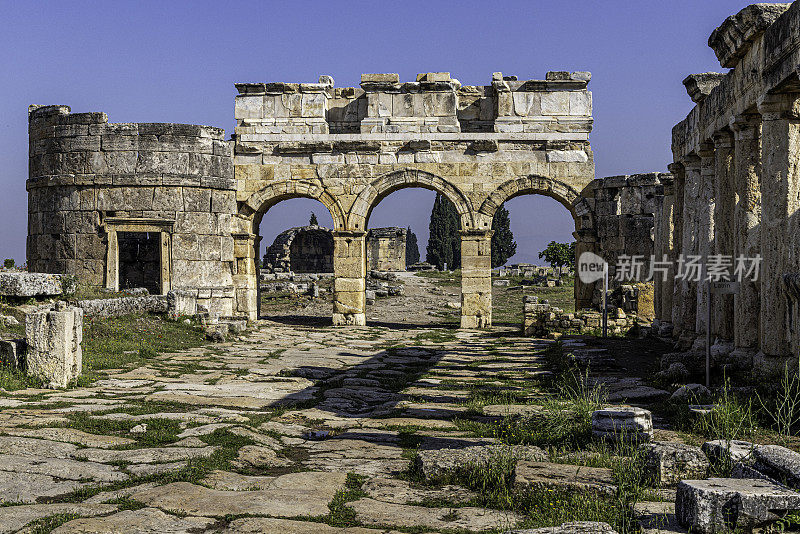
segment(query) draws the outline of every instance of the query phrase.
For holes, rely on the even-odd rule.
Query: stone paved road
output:
[[[406,474],[415,450],[454,448],[493,443],[491,439],[472,438],[455,424],[456,418],[485,417],[514,407],[470,406],[470,384],[516,389],[544,371],[537,350],[548,342],[432,327],[393,329],[383,327],[341,328],[301,326],[261,321],[257,327],[236,341],[160,356],[141,367],[115,371],[89,388],[61,391],[25,390],[0,397],[0,498],[8,505],[0,508],[0,532],[16,532],[55,518],[58,533],[97,532],[191,532],[372,533],[412,527],[428,532],[459,528],[476,532],[513,527],[521,518],[509,513],[469,505],[474,495],[462,486],[427,487],[408,483]],[[362,527],[342,529],[318,521],[330,517],[354,480],[363,483],[361,493],[350,493],[347,504]],[[426,507],[438,500],[468,505],[458,507]]]

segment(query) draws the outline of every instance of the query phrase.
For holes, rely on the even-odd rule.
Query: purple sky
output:
[[[465,84],[488,84],[494,70],[523,79],[542,79],[548,70],[591,70],[595,125],[591,138],[598,177],[665,170],[670,160],[670,130],[692,107],[680,80],[690,73],[721,70],[706,40],[715,26],[750,2],[739,0],[604,1],[582,0],[447,1],[251,2],[192,1],[182,2],[23,2],[0,0],[0,68],[5,80],[0,91],[0,256],[24,261],[26,228],[27,108],[29,104],[68,104],[75,112],[106,111],[111,122],[176,122],[215,125],[233,131],[234,82],[259,81],[316,82],[320,74],[333,75],[337,86],[357,85],[361,72],[399,72],[402,80],[413,80],[418,72],[448,71]],[[533,261],[546,241],[570,239],[572,221],[564,208],[549,198],[528,195],[509,202],[519,252],[511,261]],[[374,212],[370,226],[411,225],[420,237],[423,258],[432,193],[414,188],[389,195]],[[283,228],[305,224],[312,208],[323,224],[331,219],[315,201],[296,199],[278,205],[263,218],[262,234],[268,242]]]

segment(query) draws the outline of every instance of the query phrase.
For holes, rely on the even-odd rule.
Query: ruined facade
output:
[[[366,239],[366,254],[368,270],[389,271],[404,271],[406,267],[406,228],[394,227],[369,229]]]
[[[654,176],[639,184],[627,177],[596,181],[589,136],[592,126],[589,72],[549,72],[544,80],[521,80],[495,72],[489,86],[463,86],[447,73],[424,73],[412,82],[400,82],[397,74],[364,74],[359,88],[336,88],[328,75],[316,83],[237,83],[235,134],[228,142],[219,128],[172,124],[109,124],[105,113],[71,113],[67,106],[32,106],[29,113],[30,149],[28,263],[32,271],[74,273],[87,283],[118,289],[148,279],[155,293],[176,289],[197,293],[199,301],[222,314],[256,318],[258,227],[269,207],[288,198],[305,197],[320,200],[333,216],[331,267],[335,275],[333,320],[335,324],[364,324],[367,229],[371,210],[387,195],[404,187],[422,187],[439,192],[452,201],[460,215],[462,247],[462,327],[481,327],[491,325],[490,237],[493,213],[504,202],[521,194],[543,194],[558,200],[574,217],[577,252],[652,248],[649,236],[649,192],[660,179]],[[582,309],[596,300],[595,288],[576,284],[576,305]],[[624,215],[635,198],[634,219]]]
[[[333,273],[333,255],[334,251],[333,230],[316,225],[308,226],[291,228],[279,234],[268,248],[263,259],[262,268],[269,273],[287,272],[304,273]],[[387,227],[371,229],[366,234],[366,258],[368,270],[400,271],[405,269],[406,228]]]
[[[682,256],[700,255],[706,265],[716,255],[763,258],[757,282],[745,277],[736,295],[711,295],[705,277],[699,282],[668,279],[657,291],[656,311],[664,334],[671,332],[684,348],[702,349],[702,339],[709,328],[715,342],[714,356],[718,363],[748,368],[754,362],[762,370],[783,366],[783,357],[797,354],[800,347],[800,334],[797,281],[800,270],[800,223],[797,212],[800,202],[800,74],[800,3],[786,4],[754,4],[727,19],[712,34],[708,42],[724,68],[732,69],[725,74],[707,73],[690,76],[683,82],[696,105],[684,120],[673,128],[672,139],[674,185],[667,186],[656,229],[656,253],[676,262]],[[706,324],[709,304],[713,312],[712,324]]]

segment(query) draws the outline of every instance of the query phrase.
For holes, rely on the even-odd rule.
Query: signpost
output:
[[[710,389],[710,373],[711,351],[711,336],[712,314],[712,300],[714,294],[721,295],[732,295],[738,293],[740,288],[740,283],[732,281],[720,281],[714,282],[708,281],[709,287],[707,311],[706,336],[706,387]]]

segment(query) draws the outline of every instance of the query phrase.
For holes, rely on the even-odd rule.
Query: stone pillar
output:
[[[461,231],[462,292],[461,299],[461,328],[483,328],[491,326],[492,294],[491,271],[491,237],[494,231]]]
[[[577,275],[577,270],[578,260],[583,252],[590,252],[598,254],[598,245],[596,237],[585,231],[579,231],[572,233],[576,240],[575,253],[575,259],[576,273],[574,285],[574,294],[576,311],[581,309],[592,308],[593,304],[594,284],[584,284]]]
[[[735,117],[731,122],[735,141],[735,162],[734,185],[736,197],[734,219],[734,256],[754,257],[760,253],[761,195],[761,117],[754,114]],[[743,278],[739,293],[734,296],[734,331],[735,351],[750,351],[750,359],[757,349],[759,342],[760,304],[760,279],[755,282]]]
[[[256,265],[257,245],[258,235],[247,233],[235,233],[231,235],[234,240],[234,269],[233,280],[235,288],[235,307],[238,315],[246,315],[249,320],[258,320],[258,291],[259,277]]]
[[[679,163],[674,163],[668,166],[674,177],[674,200],[672,218],[673,233],[672,240],[672,251],[675,261],[683,252],[684,199],[686,171],[683,165]],[[673,336],[678,337],[683,329],[683,283],[672,277],[672,299],[671,318],[673,326]]]
[[[69,383],[80,375],[82,370],[82,328],[83,312],[82,308],[68,307],[62,300],[56,304],[54,309],[34,312],[26,315],[26,342],[27,346],[26,361],[27,374],[41,379],[47,388],[66,388]]]
[[[683,204],[681,253],[685,259],[698,253],[698,218],[697,213],[699,192],[701,183],[700,164],[700,158],[696,156],[689,156],[684,161],[685,177],[683,191]],[[682,279],[680,283],[680,316],[678,322],[681,327],[681,331],[690,333],[696,331],[696,325],[698,294],[698,283],[692,280]]]
[[[674,177],[667,175],[661,178],[663,189],[663,196],[660,208],[660,217],[658,222],[660,247],[656,252],[657,260],[661,260],[665,255],[670,266],[666,278],[653,281],[658,291],[659,299],[656,303],[656,312],[663,323],[671,323],[672,317],[674,274],[674,266],[676,261],[674,240],[675,232],[674,221],[675,181]]]
[[[778,94],[764,96],[759,102],[758,108],[762,118],[762,155],[761,192],[762,206],[761,229],[761,253],[763,261],[759,279],[763,281],[761,285],[761,340],[758,366],[765,370],[774,367],[782,368],[782,361],[775,367],[769,357],[791,355],[790,334],[792,327],[787,293],[783,283],[784,274],[798,271],[800,251],[798,246],[799,232],[796,212],[800,206],[800,166],[797,161],[800,150],[800,99],[799,95]]]
[[[335,278],[334,283],[334,296],[333,325],[338,326],[352,325],[359,326],[366,325],[365,311],[366,297],[365,293],[366,285],[366,232],[360,231],[333,231],[334,244],[333,265]]]
[[[696,225],[693,230],[696,234],[696,254],[702,257],[701,263],[706,266],[708,257],[714,253],[714,215],[716,207],[714,184],[715,165],[714,148],[713,143],[702,143],[698,152],[700,157],[699,182],[695,205]],[[705,334],[707,326],[707,317],[709,302],[709,296],[708,285],[705,280],[705,271],[700,281],[696,286],[696,296],[697,300],[695,330],[696,334]]]
[[[735,202],[733,137],[731,132],[726,129],[717,133],[714,137],[714,187],[715,207],[713,215],[714,240],[714,254],[732,257],[734,253],[734,218]],[[714,303],[712,333],[723,340],[730,341],[734,339],[734,300],[733,295],[714,295]],[[733,274],[734,269],[730,268],[729,275]]]

